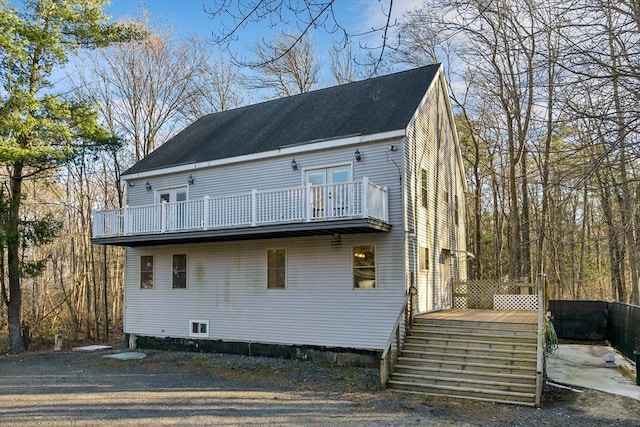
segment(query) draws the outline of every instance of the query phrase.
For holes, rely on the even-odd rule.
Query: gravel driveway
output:
[[[257,425],[358,425],[381,426],[412,425],[525,426],[640,426],[640,403],[636,400],[590,390],[580,393],[565,390],[547,389],[543,409],[487,403],[418,397],[377,390],[377,370],[323,365],[307,362],[230,355],[148,351],[145,359],[123,361],[102,358],[105,352],[88,353],[65,351],[32,354],[0,356],[0,425],[38,426]]]

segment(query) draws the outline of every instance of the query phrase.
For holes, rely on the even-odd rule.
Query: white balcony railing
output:
[[[360,218],[374,218],[388,223],[388,206],[387,189],[370,182],[366,177],[359,181],[321,185],[312,185],[283,189],[252,191],[247,193],[218,197],[206,197],[202,199],[174,202],[165,202],[158,204],[101,211],[94,211],[93,216],[93,237],[98,238],[130,235],[205,230],[221,228],[252,227],[261,225]]]

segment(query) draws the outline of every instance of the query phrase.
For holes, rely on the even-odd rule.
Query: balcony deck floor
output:
[[[415,318],[428,319],[453,320],[490,322],[503,323],[514,323],[537,324],[537,313],[534,311],[507,311],[472,309],[450,309],[441,311],[426,313],[418,315]]]

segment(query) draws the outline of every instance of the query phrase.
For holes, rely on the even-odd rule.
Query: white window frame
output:
[[[376,245],[363,243],[364,244],[356,244],[351,247],[350,255],[351,259],[351,277],[352,285],[353,289],[378,289],[377,272],[377,249]],[[355,273],[356,267],[354,262],[355,248],[359,247],[372,247],[374,255],[374,262],[373,266],[374,270],[374,277],[373,281],[372,286],[356,286],[355,277]],[[365,268],[371,268],[370,267]]]
[[[419,246],[419,266],[421,271],[428,271],[430,266],[429,253],[429,248],[426,246]]]
[[[345,162],[343,163],[338,163],[334,164],[305,167],[302,168],[302,184],[304,187],[307,183],[307,174],[310,172],[324,170],[325,172],[325,184],[328,184],[328,180],[329,181],[327,172],[333,169],[348,169],[348,182],[354,181],[353,174],[353,162]]]
[[[171,198],[170,202],[176,202],[175,198],[177,193],[181,190],[186,190],[186,200],[190,200],[190,194],[189,196],[190,189],[190,185],[179,185],[177,186],[170,186],[162,187],[155,189],[154,187],[154,203],[163,203],[160,199],[160,194],[165,193],[170,193]]]
[[[171,256],[171,288],[174,289],[188,289],[188,282],[189,262],[189,258],[187,253],[172,253]],[[183,287],[178,287],[174,286],[174,256],[184,255],[185,259],[185,271],[184,269],[185,277],[185,286]]]
[[[155,288],[155,275],[156,261],[156,257],[152,254],[141,254],[139,257],[140,262],[139,275],[139,289],[147,290]],[[145,257],[151,257],[152,261],[151,278],[151,287],[142,287],[142,269],[143,263],[142,259]]]
[[[266,262],[267,278],[266,282],[268,290],[282,290],[287,289],[288,279],[288,252],[286,248],[268,248],[266,251]],[[284,282],[283,286],[269,286],[269,252],[272,251],[280,251],[280,250],[284,251],[284,271],[285,275]]]
[[[189,336],[196,338],[208,338],[210,329],[209,328],[209,320],[193,319],[189,321]],[[206,332],[193,332],[194,325],[198,325],[198,331],[200,331],[203,324],[205,326]]]

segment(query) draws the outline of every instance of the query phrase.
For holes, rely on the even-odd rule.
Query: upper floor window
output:
[[[429,269],[429,249],[426,247],[420,246],[419,261],[420,270],[421,270],[425,271]]]
[[[156,202],[159,203],[168,202],[166,203],[172,202],[187,201],[187,187],[185,186],[172,188],[162,189],[156,191]]]
[[[459,200],[457,194],[454,199],[454,223],[455,225],[459,225]]]
[[[268,289],[284,289],[286,286],[286,249],[269,249],[267,252],[267,285]]]
[[[354,288],[375,288],[376,286],[375,245],[363,245],[361,246],[354,246],[352,251],[353,273],[353,284]]]
[[[173,256],[172,267],[172,288],[187,288],[187,258],[186,254],[178,254]]]
[[[427,184],[428,180],[427,171],[424,169],[422,169],[421,174],[421,198],[422,206],[426,208],[428,203],[427,196],[428,198]]]
[[[146,255],[140,257],[140,289],[150,289],[154,287],[153,279],[154,261],[152,255]]]

